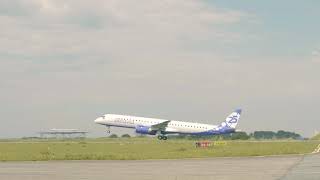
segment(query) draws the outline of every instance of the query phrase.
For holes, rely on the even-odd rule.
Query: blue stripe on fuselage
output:
[[[226,127],[218,130],[214,130],[214,129],[202,132],[192,133],[189,134],[193,135],[215,135],[224,134],[231,133],[235,132],[235,129],[231,128],[228,128]]]

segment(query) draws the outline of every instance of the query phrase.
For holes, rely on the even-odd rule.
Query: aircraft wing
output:
[[[167,127],[170,122],[169,120],[167,121],[165,121],[158,124],[152,125],[151,128],[152,130],[156,130],[161,131],[165,130],[166,126]]]

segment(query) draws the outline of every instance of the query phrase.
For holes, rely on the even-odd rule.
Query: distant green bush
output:
[[[234,140],[246,140],[250,139],[250,138],[249,134],[248,136],[246,132],[238,132],[231,134],[231,139]]]
[[[128,134],[124,134],[120,137],[125,138],[129,138],[132,137]]]
[[[255,131],[251,136],[256,139],[302,139],[302,137],[301,135],[294,132],[291,132],[280,130],[276,132],[270,131]]]
[[[170,139],[181,139],[198,140],[211,140],[215,141],[220,140],[246,140],[250,139],[250,136],[245,132],[234,132],[236,133],[225,134],[217,135],[205,136],[207,135],[202,136],[196,135],[197,136],[187,135],[179,135],[170,137]]]
[[[111,138],[118,138],[118,135],[114,134],[112,134],[108,137]]]

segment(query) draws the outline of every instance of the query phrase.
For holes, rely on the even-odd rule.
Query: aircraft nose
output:
[[[94,120],[94,122],[98,124],[102,124],[103,123],[103,119],[100,117]]]

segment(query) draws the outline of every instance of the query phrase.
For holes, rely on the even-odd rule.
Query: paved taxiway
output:
[[[165,179],[172,180],[191,180],[195,179],[210,180],[216,179],[223,180],[233,179],[260,180],[273,180],[316,179],[320,179],[320,155],[299,155],[295,156],[259,157],[231,158],[190,159],[184,160],[153,160],[131,161],[60,161],[38,162],[0,162],[0,179],[21,180],[76,180],[80,179],[101,180],[109,179],[112,180],[128,179],[133,180],[161,180]]]
[[[290,171],[281,179],[284,180],[320,180],[320,154],[316,155],[314,155],[304,156],[300,163],[299,163],[292,167]]]

